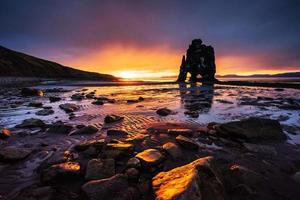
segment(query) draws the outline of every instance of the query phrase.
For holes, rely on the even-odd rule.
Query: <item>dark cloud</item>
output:
[[[232,0],[227,1],[205,0],[191,0],[187,1],[175,0],[84,0],[28,0],[24,1],[14,0],[1,0],[0,5],[0,44],[12,48],[45,57],[60,56],[61,60],[65,57],[76,57],[113,43],[134,45],[140,47],[149,47],[163,44],[168,45],[172,48],[185,50],[188,44],[192,38],[201,37],[205,42],[214,45],[218,55],[223,56],[229,55],[256,54],[266,60],[265,66],[282,67],[297,66],[300,60],[300,2],[296,0],[254,0],[250,1]]]

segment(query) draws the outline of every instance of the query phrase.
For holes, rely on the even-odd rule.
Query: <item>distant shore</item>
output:
[[[42,78],[28,77],[1,77],[0,82],[0,87],[27,87],[41,85],[50,85],[73,86],[88,86],[92,87],[101,86],[113,86],[146,85],[161,85],[174,84],[178,84],[178,82],[169,80],[164,82],[152,81],[120,81],[116,82],[104,81],[98,81],[76,80],[58,80]],[[223,85],[241,86],[262,87],[283,88],[287,88],[300,89],[300,81],[296,82],[292,81],[293,82],[274,82],[262,81],[240,80],[224,80],[220,81],[216,81],[214,84]],[[190,84],[189,81],[185,83]],[[213,84],[213,83],[205,83],[208,84]]]

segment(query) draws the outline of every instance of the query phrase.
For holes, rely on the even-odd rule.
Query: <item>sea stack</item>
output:
[[[180,68],[180,70],[177,81],[179,82],[183,82],[185,81],[187,77],[187,73],[190,73],[191,76],[190,79],[191,82],[195,82],[199,80],[207,82],[207,81],[211,82],[216,80],[215,78],[216,68],[215,61],[214,48],[211,46],[207,46],[203,44],[201,39],[194,39],[187,50],[186,54],[186,58],[184,54],[182,60],[182,62]],[[202,76],[200,77],[202,78],[198,79],[198,75]]]

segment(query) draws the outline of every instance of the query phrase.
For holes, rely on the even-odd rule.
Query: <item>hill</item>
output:
[[[0,46],[0,77],[35,77],[42,78],[65,79],[88,80],[115,81],[119,79],[111,75],[89,72],[84,71],[65,66],[58,63],[42,59],[29,55],[15,51],[9,49],[4,47]]]

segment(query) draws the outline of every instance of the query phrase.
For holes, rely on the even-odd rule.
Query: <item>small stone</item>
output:
[[[163,146],[163,149],[170,155],[171,155],[172,158],[176,160],[177,159],[182,157],[182,152],[179,146],[178,147],[175,143],[171,142],[167,142],[169,143],[165,143]]]
[[[97,159],[93,159],[88,162],[86,171],[85,178],[87,180],[94,180],[99,179],[108,178],[114,175],[115,173],[115,163],[114,159],[101,159],[103,160]]]
[[[98,150],[102,150],[102,148],[106,146],[106,143],[104,139],[99,139],[95,140],[91,140],[78,144],[74,146],[74,149],[78,151],[83,151],[89,148],[89,147],[93,147]]]
[[[160,108],[162,109],[159,109],[155,112],[159,115],[162,116],[166,116],[171,114],[173,112],[169,109],[165,108]]]
[[[146,100],[142,97],[139,97],[138,99],[139,101],[143,101]]]
[[[44,96],[44,94],[42,90],[31,88],[22,88],[21,91],[21,95],[24,96]]]
[[[139,159],[134,157],[132,158],[130,158],[127,162],[126,166],[129,168],[140,168],[141,167],[141,163]]]
[[[176,141],[185,148],[195,150],[197,150],[199,146],[198,145],[194,140],[188,138],[181,135],[180,135],[176,137]]]
[[[154,166],[158,164],[163,160],[163,156],[158,150],[154,149],[147,149],[142,152],[138,153],[135,157],[141,160],[142,165],[147,167],[150,166]]]
[[[59,97],[52,96],[50,97],[49,98],[50,103],[57,102],[61,100],[61,98]]]
[[[104,122],[107,123],[111,123],[120,121],[124,119],[124,117],[116,115],[106,115],[105,119],[104,117]]]
[[[105,150],[102,154],[108,158],[117,158],[123,155],[129,155],[133,152],[134,148],[134,146],[132,144],[128,143],[108,143]]]
[[[44,105],[40,102],[31,102],[27,105],[30,107],[35,107],[39,108],[43,106]]]
[[[98,128],[95,127],[91,125],[84,127],[73,132],[72,134],[93,134],[97,132],[98,132]]]
[[[111,129],[107,131],[107,135],[109,136],[113,136],[118,137],[126,136],[129,134],[127,132],[122,130]]]
[[[103,105],[105,103],[101,100],[95,100],[97,101],[93,101],[92,104],[97,105]]]
[[[72,100],[76,100],[79,101],[84,99],[84,96],[81,94],[73,94],[71,97]]]
[[[34,114],[41,116],[45,116],[49,115],[54,114],[54,111],[50,109],[44,109],[39,111],[38,111]]]
[[[0,130],[0,139],[5,139],[11,136],[11,131],[9,129],[5,128],[1,129]]]
[[[32,128],[41,127],[45,127],[46,125],[42,120],[33,118],[28,118],[30,119],[25,119],[22,123],[16,126],[18,128]]]
[[[64,103],[66,104],[62,104],[58,106],[67,113],[74,112],[78,110],[79,110],[79,106],[75,104],[69,103]]]
[[[189,137],[193,136],[193,130],[189,129],[168,129],[168,134],[172,135],[173,136],[183,135],[184,136],[189,136]]]
[[[94,200],[113,199],[120,199],[118,198],[128,186],[127,176],[126,176],[122,174],[116,174],[116,175],[106,179],[94,180],[90,181],[86,183],[82,186],[82,190],[85,194],[90,200]]]
[[[62,122],[57,122],[51,125],[50,126],[47,132],[50,133],[66,134],[69,134],[71,131],[73,127],[71,125],[67,125]]]
[[[53,165],[47,169],[43,170],[41,178],[42,180],[42,182],[50,182],[54,181],[58,179],[70,180],[71,179],[79,176],[80,174],[80,170],[81,168],[79,163],[75,162],[64,162],[66,163],[62,163]]]

